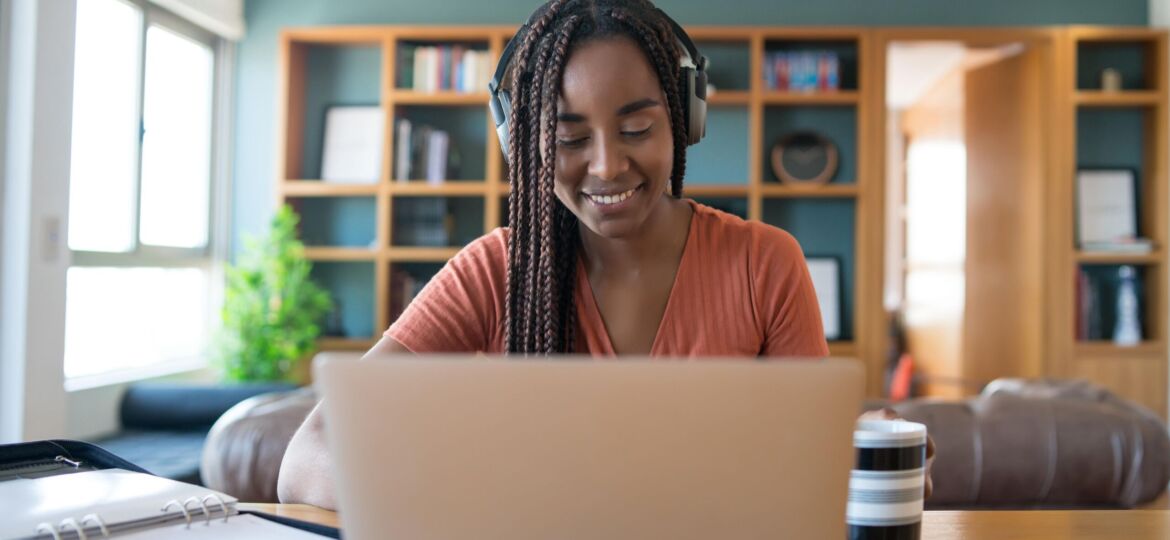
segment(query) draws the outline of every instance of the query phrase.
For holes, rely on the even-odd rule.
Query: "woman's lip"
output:
[[[583,191],[584,194],[593,197],[609,196],[616,195],[628,192],[636,189],[642,186],[640,184],[631,188],[620,190],[615,190],[600,192],[593,192]]]
[[[604,204],[596,202],[589,196],[583,193],[583,195],[590,205],[604,214],[608,214],[622,211],[634,201],[644,189],[644,185],[641,184],[632,189],[635,192],[622,202],[610,204]]]

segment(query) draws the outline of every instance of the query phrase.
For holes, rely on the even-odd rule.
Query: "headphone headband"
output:
[[[678,82],[685,102],[683,104],[688,144],[696,144],[705,135],[706,105],[706,94],[708,59],[700,54],[694,43],[680,25],[659,8],[654,10],[668,23],[683,53],[680,59],[680,64],[683,70],[682,79]],[[489,84],[490,100],[490,107],[504,156],[508,160],[508,131],[511,112],[511,100],[509,90],[503,87],[515,49],[530,30],[531,19],[521,26],[502,52],[494,74]]]

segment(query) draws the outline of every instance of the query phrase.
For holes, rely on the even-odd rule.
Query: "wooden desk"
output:
[[[1170,510],[1104,510],[1082,511],[1042,511],[929,511],[924,514],[922,533],[923,540],[945,539],[980,540],[1095,540],[1099,539],[1160,540],[1170,538]],[[336,527],[340,524],[336,513],[305,505],[253,504],[241,504],[240,509],[267,513]]]

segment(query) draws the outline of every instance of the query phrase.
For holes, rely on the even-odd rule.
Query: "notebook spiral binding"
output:
[[[88,540],[86,529],[91,521],[96,524],[101,533],[103,538],[111,538],[108,527],[99,515],[91,513],[84,516],[80,522],[71,517],[63,519],[60,523],[55,526],[49,522],[43,522],[37,525],[35,533],[39,535],[47,532],[54,540],[62,540],[62,534],[66,533],[70,528],[76,531],[79,540]],[[170,500],[159,510],[164,513],[176,505],[182,513],[186,523],[186,528],[190,528],[192,521],[192,512],[186,507],[192,503],[198,504],[201,512],[205,519],[204,526],[210,525],[212,516],[207,504],[209,499],[218,505],[223,515],[223,522],[227,522],[229,518],[227,505],[219,495],[209,494],[201,498],[197,497],[190,497],[182,502],[175,499]]]

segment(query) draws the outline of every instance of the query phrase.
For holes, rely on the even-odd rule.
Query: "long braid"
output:
[[[517,342],[523,338],[513,321],[522,320],[530,316],[529,295],[523,293],[528,281],[517,271],[528,266],[527,262],[532,256],[533,247],[526,242],[513,241],[527,235],[530,228],[533,208],[528,198],[521,195],[531,190],[529,184],[532,177],[533,164],[532,155],[525,155],[525,145],[509,144],[509,175],[512,183],[509,204],[511,220],[512,239],[509,243],[508,286],[506,290],[505,311],[505,348],[509,351],[528,350],[527,346]],[[524,88],[530,86],[532,74],[528,67],[532,48],[548,26],[568,0],[557,0],[548,4],[531,24],[531,29],[525,36],[511,68],[514,88]],[[509,127],[509,141],[522,141],[530,139],[532,133],[530,120],[532,107],[525,92],[513,92],[512,117]]]
[[[553,263],[558,259],[558,250],[567,249],[567,246],[557,246],[556,229],[562,222],[554,213],[556,209],[562,207],[554,192],[555,159],[556,145],[555,135],[557,118],[555,106],[543,108],[543,128],[541,135],[543,142],[542,170],[540,177],[542,214],[541,243],[546,249],[541,261],[542,282],[540,288],[545,316],[543,327],[543,347],[537,347],[538,351],[549,353],[561,352],[561,321],[559,305],[560,292],[555,289],[564,282],[554,271]],[[556,40],[551,49],[550,69],[544,71],[543,102],[554,104],[561,85],[569,39],[582,18],[572,15],[560,26]]]
[[[527,192],[531,211],[526,235],[529,254],[526,270],[528,289],[526,299],[526,316],[523,322],[524,351],[545,352],[542,320],[546,316],[543,311],[547,303],[543,289],[548,285],[541,277],[547,275],[545,260],[548,256],[547,251],[552,248],[544,235],[548,227],[548,203],[544,192],[548,183],[540,150],[541,144],[530,144],[529,155],[531,171],[536,179]],[[555,101],[550,102],[544,89],[546,69],[536,70],[528,90],[531,104],[538,113],[529,116],[529,129],[531,137],[539,141],[543,134],[544,112],[555,107]],[[543,66],[547,65],[553,52],[555,38],[553,34],[546,34],[540,38],[535,50],[537,58],[536,65]]]
[[[576,315],[575,296],[581,240],[578,220],[555,196],[556,141],[555,137],[557,100],[566,64],[574,46],[594,38],[618,35],[630,36],[646,54],[656,72],[669,106],[674,146],[671,192],[674,197],[681,197],[687,140],[682,95],[679,86],[679,55],[672,30],[647,0],[555,0],[537,9],[512,61],[512,114],[509,127],[510,225],[507,292],[505,298],[505,346],[507,353],[544,354],[576,351]]]
[[[577,275],[578,250],[580,246],[581,239],[578,229],[578,220],[569,210],[558,204],[560,234],[557,240],[562,248],[559,252],[556,272],[562,279],[565,286],[561,287],[560,296],[560,311],[561,321],[567,321],[561,328],[561,338],[565,346],[564,352],[571,353],[575,352],[576,316],[575,295]]]

